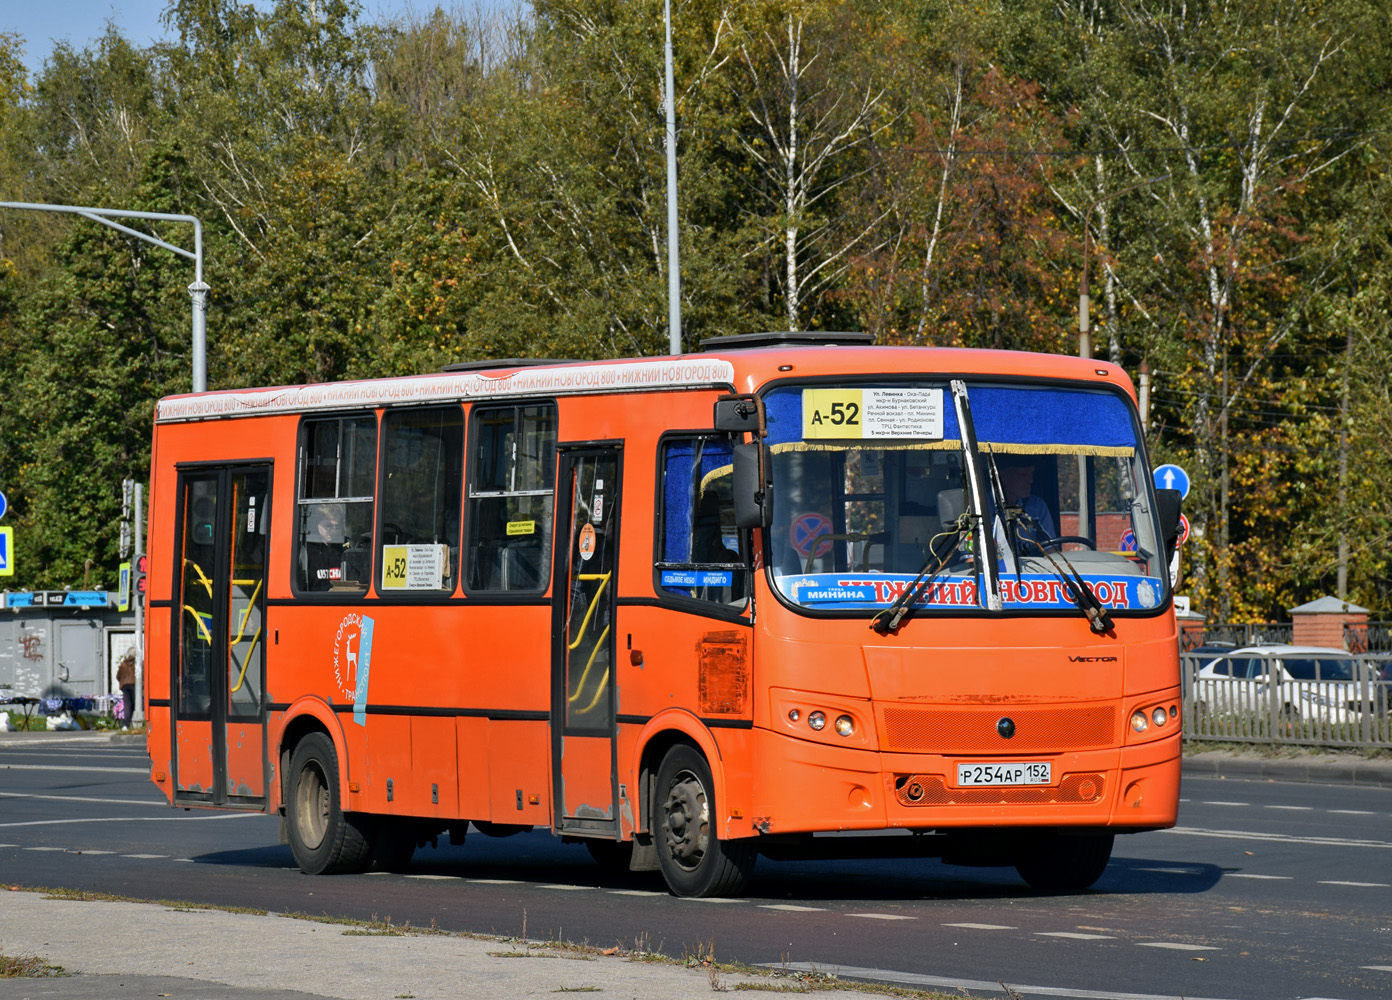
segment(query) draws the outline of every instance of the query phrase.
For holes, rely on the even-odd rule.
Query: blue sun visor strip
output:
[[[978,442],[996,451],[1131,455],[1136,449],[1136,438],[1130,410],[1123,398],[1110,392],[1038,387],[969,386],[968,394]],[[765,399],[769,444],[776,447],[803,441],[802,389],[781,389],[771,392]],[[960,440],[961,434],[954,409],[948,405],[943,412],[943,440]]]

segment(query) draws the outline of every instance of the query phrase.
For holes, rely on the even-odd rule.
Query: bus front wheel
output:
[[[752,844],[745,841],[725,841],[716,836],[717,812],[711,771],[704,757],[691,745],[678,744],[668,751],[658,770],[651,826],[663,875],[672,893],[684,897],[705,897],[733,895],[742,889],[752,872],[757,856]]]
[[[311,733],[300,741],[291,757],[289,793],[287,797],[287,828],[293,855],[298,866],[307,874],[335,874],[363,870],[368,860],[371,828],[366,817],[344,813],[339,799],[338,763],[335,748],[329,737],[322,733]]]
[[[1101,877],[1110,859],[1114,838],[1113,834],[1092,834],[1068,836],[1049,831],[1029,834],[1016,864],[1017,872],[1031,887],[1044,892],[1077,892],[1089,888]]]

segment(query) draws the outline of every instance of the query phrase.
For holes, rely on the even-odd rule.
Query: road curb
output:
[[[1392,787],[1392,761],[1335,758],[1285,759],[1269,759],[1252,756],[1236,756],[1221,750],[1185,756],[1182,762],[1182,773],[1186,776],[1228,778],[1308,783],[1343,784],[1370,787]]]

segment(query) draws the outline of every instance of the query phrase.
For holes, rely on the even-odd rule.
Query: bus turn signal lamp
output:
[[[851,735],[854,730],[853,719],[848,715],[841,715],[834,721],[834,727],[837,733],[843,737],[847,737]]]

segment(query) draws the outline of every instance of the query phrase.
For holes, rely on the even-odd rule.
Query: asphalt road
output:
[[[1001,993],[998,983],[1060,996],[1213,998],[1223,1000],[1392,996],[1392,789],[1186,776],[1178,828],[1118,839],[1111,866],[1093,891],[1054,897],[1034,893],[1009,869],[953,868],[934,861],[760,862],[754,879],[740,900],[702,901],[672,898],[656,876],[605,873],[582,847],[562,844],[544,831],[497,840],[472,832],[463,846],[421,850],[408,873],[310,878],[295,870],[288,847],[277,845],[277,820],[265,816],[171,810],[147,778],[147,760],[139,744],[65,740],[0,746],[0,881],[7,885],[69,887],[147,899],[170,899],[392,921],[454,930],[646,947],[677,956],[713,945],[717,959],[763,964],[810,964],[856,977],[927,987]]]

